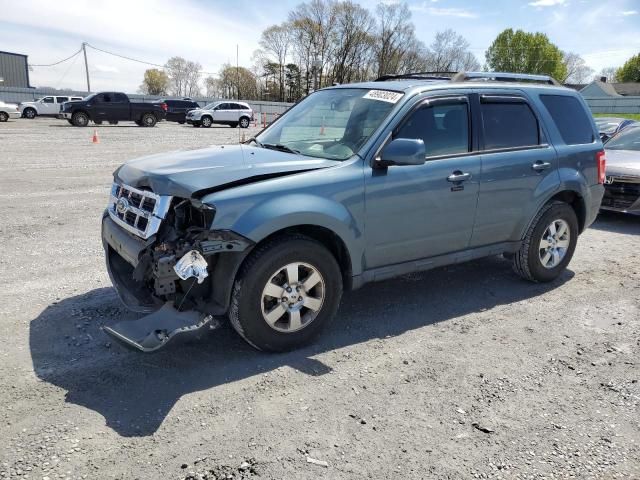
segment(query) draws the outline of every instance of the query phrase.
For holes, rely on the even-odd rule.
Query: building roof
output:
[[[610,84],[619,95],[628,96],[640,96],[640,82],[627,82],[625,83],[614,83]]]

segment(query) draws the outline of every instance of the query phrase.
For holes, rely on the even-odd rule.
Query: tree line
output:
[[[544,34],[507,29],[500,33],[485,52],[485,64],[481,65],[464,37],[450,29],[438,32],[429,45],[418,39],[408,6],[403,3],[380,3],[371,11],[351,0],[310,0],[293,8],[283,23],[270,26],[262,32],[259,43],[260,48],[254,52],[251,67],[223,65],[218,75],[203,77],[201,64],[178,57],[169,58],[163,69],[146,70],[140,90],[146,94],[186,97],[200,96],[295,102],[314,90],[337,83],[347,83],[370,80],[386,74],[400,74],[410,72],[450,72],[484,70],[523,73],[548,74],[564,83],[586,83],[593,78],[594,72],[580,55],[572,52],[564,52]],[[640,81],[640,54],[618,69],[605,69],[600,74],[608,77],[609,81]]]

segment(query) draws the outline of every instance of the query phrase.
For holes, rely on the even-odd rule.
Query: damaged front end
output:
[[[179,334],[197,334],[220,325],[219,317],[226,313],[233,279],[240,264],[253,245],[251,241],[233,232],[210,230],[216,210],[196,200],[157,195],[150,191],[115,183],[112,188],[110,201],[102,222],[102,238],[110,278],[123,303],[132,311],[149,314],[138,320],[120,322],[104,329],[115,339],[127,346],[146,352],[154,351],[166,345],[169,340]]]

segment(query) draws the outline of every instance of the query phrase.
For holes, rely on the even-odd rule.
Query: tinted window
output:
[[[59,103],[63,103],[69,101],[69,97],[57,97],[57,102]]]
[[[105,93],[97,96],[96,97],[96,101],[99,103],[109,103],[112,101],[112,97],[111,94]]]
[[[394,138],[404,138],[423,139],[428,156],[446,155],[460,153],[465,153],[469,151],[469,122],[468,107],[466,103],[445,104],[423,107],[413,112],[402,126]]]
[[[572,96],[556,95],[541,95],[540,99],[547,109],[560,133],[563,140],[567,145],[584,144],[590,143],[594,141],[594,137],[590,118],[584,108],[578,100]]]
[[[118,103],[125,103],[127,102],[127,98],[124,94],[120,93],[115,93],[113,96],[113,100],[111,101]]]
[[[484,148],[488,150],[496,149],[539,145],[539,130],[536,118],[528,105],[522,102],[510,102],[482,98],[481,109],[484,132]]]
[[[54,103],[54,101],[53,97],[46,97],[43,99],[43,103]]]

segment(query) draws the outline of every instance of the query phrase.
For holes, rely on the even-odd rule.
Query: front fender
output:
[[[231,221],[228,217],[223,216],[214,220],[213,229],[228,229],[246,237],[257,243],[274,233],[290,227],[305,225],[319,226],[330,230],[342,240],[351,258],[353,276],[362,273],[362,264],[363,234],[357,222],[352,214],[343,204],[328,198],[306,193],[289,193],[256,204],[245,210]]]

